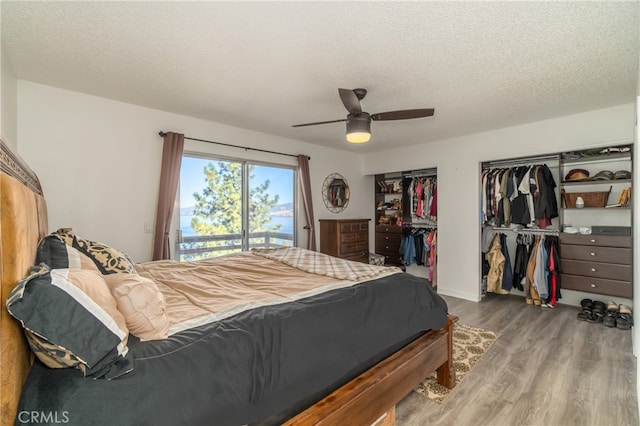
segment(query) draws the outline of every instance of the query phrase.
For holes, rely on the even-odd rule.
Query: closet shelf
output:
[[[585,157],[575,158],[577,159],[569,158],[565,158],[561,160],[565,164],[588,164],[596,162],[609,162],[616,161],[627,160],[631,158],[631,152],[625,152],[623,153],[614,153],[595,156]]]
[[[626,206],[618,206],[614,207],[585,207],[581,208],[573,207],[561,207],[562,210],[614,210],[630,210],[631,208],[630,206],[624,207]]]
[[[632,179],[618,179],[616,180],[612,180],[578,181],[563,181],[560,183],[564,186],[570,186],[591,185],[601,185],[610,184],[608,185],[617,184],[628,183],[632,182]]]

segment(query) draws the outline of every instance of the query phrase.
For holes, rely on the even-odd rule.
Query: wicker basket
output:
[[[576,208],[576,201],[578,197],[582,197],[584,204],[584,208],[595,207],[605,207],[607,204],[608,198],[611,192],[612,188],[611,185],[608,191],[592,192],[586,192],[566,193],[564,189],[562,191],[562,197],[564,204],[565,208]]]

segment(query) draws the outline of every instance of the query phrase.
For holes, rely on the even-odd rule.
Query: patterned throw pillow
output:
[[[39,272],[34,273],[21,280],[10,294],[6,304],[8,310],[23,326],[29,343],[36,356],[46,365],[52,368],[78,368],[86,377],[111,379],[133,370],[133,359],[128,354],[127,342],[129,333],[123,315],[118,311],[117,306],[103,277],[98,271],[77,269],[44,269]]]
[[[71,228],[61,228],[49,235],[58,239],[66,244],[78,250],[92,260],[97,268],[102,274],[125,273],[136,273],[133,260],[127,254],[120,251],[105,244],[83,239],[75,234]],[[49,265],[54,268],[65,267],[64,266]]]
[[[76,236],[77,248],[83,252],[92,259],[98,268],[103,274],[126,273],[136,273],[133,261],[128,255],[117,250],[105,244],[83,239]]]
[[[65,268],[93,270],[98,272],[99,270],[94,261],[79,250],[69,245],[65,244],[65,240],[55,234],[51,234],[44,237],[38,244],[36,258],[36,262],[40,264],[46,264],[49,268],[56,269],[61,269]]]

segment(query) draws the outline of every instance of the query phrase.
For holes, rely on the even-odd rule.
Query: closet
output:
[[[632,298],[632,209],[631,196],[632,166],[632,144],[486,162],[482,163],[480,196],[482,229],[481,233],[482,293],[514,294],[523,295],[528,303],[552,308],[562,296],[562,289],[617,297]]]
[[[549,307],[555,306],[561,296],[559,277],[559,232],[560,228],[559,189],[559,155],[545,155],[488,162],[482,163],[481,184],[481,215],[482,225],[481,248],[482,270],[482,293],[515,294],[524,296],[527,303]]]
[[[389,173],[375,175],[375,252],[385,257],[385,264],[399,266],[413,274],[425,278],[435,287],[437,280],[437,170],[433,168]]]

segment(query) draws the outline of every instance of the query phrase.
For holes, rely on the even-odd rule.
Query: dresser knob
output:
[[[590,253],[591,256],[595,256],[596,254],[593,252]]]
[[[590,242],[594,243],[597,241],[595,239],[591,239]]]
[[[591,284],[590,287],[592,288],[596,288],[596,285],[595,284]]]
[[[596,272],[596,269],[595,268],[591,268],[591,269],[592,272]]]

